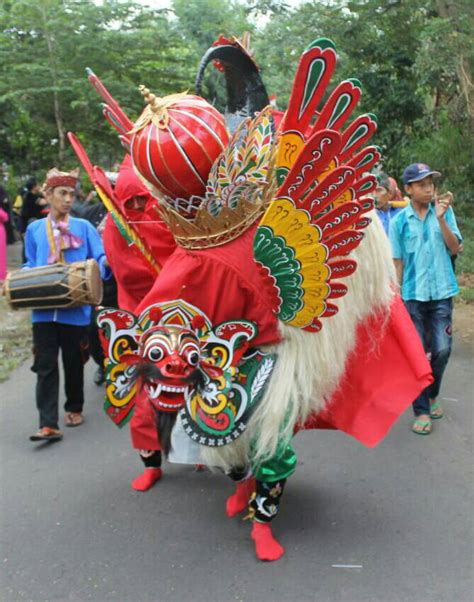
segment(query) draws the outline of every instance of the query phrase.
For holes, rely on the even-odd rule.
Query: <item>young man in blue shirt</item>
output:
[[[403,184],[412,202],[391,222],[390,237],[395,265],[403,299],[427,351],[429,351],[434,381],[413,403],[415,419],[412,429],[416,434],[427,435],[432,431],[432,419],[439,419],[444,415],[438,398],[442,377],[450,355],[452,342],[452,299],[459,291],[451,258],[458,253],[462,239],[451,205],[453,198],[451,193],[438,197],[435,191],[434,178],[442,175],[425,164],[417,163],[408,166],[403,173]]]
[[[59,381],[58,354],[61,348],[65,380],[66,402],[64,408],[66,413],[65,424],[70,427],[82,425],[83,419],[82,413],[84,401],[83,383],[84,365],[88,358],[88,342],[87,331],[91,315],[91,306],[85,305],[80,307],[36,310],[32,311],[34,360],[32,370],[37,373],[36,400],[39,416],[39,430],[29,438],[33,441],[56,440],[63,438],[59,429],[58,418]],[[25,246],[26,258],[25,269],[53,264],[58,262],[71,263],[92,258],[98,262],[103,279],[110,276],[101,240],[95,228],[84,219],[74,218],[69,215],[73,201],[78,172],[65,173],[54,169],[48,172],[44,190],[50,209],[49,215],[30,224],[26,231]]]

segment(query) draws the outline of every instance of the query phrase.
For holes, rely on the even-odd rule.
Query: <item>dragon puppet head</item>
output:
[[[106,309],[99,314],[98,322],[101,332],[106,359],[106,413],[121,427],[131,415],[138,391],[143,390],[146,396],[139,396],[140,402],[150,403],[156,412],[161,443],[165,453],[169,451],[170,434],[179,413],[186,433],[201,444],[215,446],[231,442],[243,432],[249,416],[263,392],[263,388],[271,373],[274,363],[274,357],[249,348],[250,342],[257,334],[255,323],[243,320],[230,321],[214,326],[199,309],[181,300],[151,305],[138,317],[122,310]]]

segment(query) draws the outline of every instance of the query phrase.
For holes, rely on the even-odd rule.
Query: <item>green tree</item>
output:
[[[138,83],[145,83],[161,94],[188,87],[192,77],[186,48],[177,35],[169,36],[169,23],[166,13],[144,8],[132,2],[108,2],[99,6],[90,1],[58,0],[45,0],[35,3],[19,0],[2,5],[0,15],[0,148],[3,159],[26,172],[57,163],[61,164],[73,157],[66,140],[66,130],[76,131],[86,140],[96,159],[111,164],[117,157],[116,136],[102,120],[99,105],[100,99],[86,80],[85,67],[91,66],[134,119],[140,112],[143,104],[137,89]]]

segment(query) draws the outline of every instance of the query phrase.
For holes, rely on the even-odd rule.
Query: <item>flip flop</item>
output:
[[[57,441],[61,440],[63,436],[62,432],[58,429],[48,427],[44,427],[39,429],[36,433],[30,436],[30,441],[36,442],[37,441]]]
[[[440,419],[444,416],[444,412],[442,407],[440,401],[434,401],[430,406],[430,417],[433,419]]]
[[[68,412],[65,416],[65,426],[70,427],[75,427],[79,426],[83,424],[84,420],[82,413],[78,412]]]
[[[418,420],[416,419],[413,423],[412,428],[412,432],[419,435],[428,435],[430,434],[432,429],[432,425],[431,420]],[[418,426],[418,427],[421,427],[421,430],[414,428]]]

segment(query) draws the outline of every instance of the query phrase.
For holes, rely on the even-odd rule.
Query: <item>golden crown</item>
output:
[[[209,175],[204,197],[193,196],[189,199],[173,198],[164,195],[149,182],[144,181],[155,197],[161,201],[157,209],[179,245],[191,249],[202,249],[222,245],[238,237],[263,215],[276,189],[276,178],[272,177],[276,151],[276,139],[270,107],[267,107],[254,118],[248,118],[241,123],[233,135],[227,147],[215,162]]]

